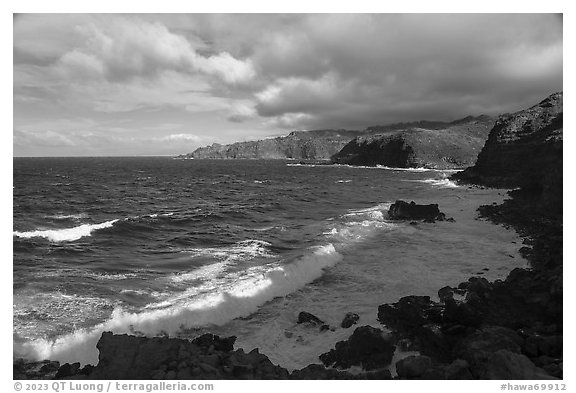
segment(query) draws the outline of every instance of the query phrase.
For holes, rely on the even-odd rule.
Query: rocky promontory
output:
[[[551,95],[533,107],[513,113],[500,116],[492,129],[475,165],[453,176],[455,179],[465,182],[490,186],[510,188],[522,187],[527,190],[544,191],[549,188],[561,187],[562,182],[563,128],[563,93],[559,92]]]
[[[429,128],[413,127],[398,131],[381,133],[373,135],[360,136],[351,141],[339,152],[332,157],[332,161],[339,164],[373,166],[380,165],[393,167],[410,168],[421,167],[442,169],[461,168],[474,164],[479,152],[482,147],[493,124],[493,118],[482,116],[477,118],[473,117],[466,118],[449,124],[443,128]]]
[[[209,159],[287,159],[310,160],[327,160],[336,153],[353,138],[358,135],[360,131],[340,130],[315,130],[311,131],[295,131],[285,136],[254,141],[238,142],[229,145],[215,144],[197,149],[193,152],[179,157],[180,158]]]
[[[426,166],[442,168],[463,167],[473,163],[495,120],[488,116],[482,115],[477,117],[470,116],[450,122],[432,121],[422,121],[398,123],[368,127],[361,131],[333,129],[302,131],[294,131],[287,135],[259,140],[222,144],[215,143],[209,146],[201,147],[190,153],[176,157],[183,159],[288,159],[318,161],[332,161],[338,163],[354,165],[385,165],[401,167]],[[370,148],[364,149],[350,148],[355,144],[365,140],[374,141],[386,138],[391,141],[386,147],[378,148],[374,154]]]

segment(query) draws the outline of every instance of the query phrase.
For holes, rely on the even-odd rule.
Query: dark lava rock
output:
[[[97,345],[100,352],[98,364],[89,375],[89,379],[287,379],[289,375],[287,370],[273,364],[267,357],[256,350],[246,353],[241,349],[235,350],[230,350],[234,338],[221,339],[217,336],[209,335],[200,336],[196,342],[183,339],[160,337],[140,337],[125,335],[115,335],[109,332],[104,332]]]
[[[483,379],[506,380],[531,380],[556,379],[544,370],[535,366],[527,357],[521,354],[515,353],[505,349],[500,349],[492,354],[486,361],[472,369],[473,374],[476,378]]]
[[[396,370],[399,377],[405,379],[418,378],[425,374],[432,366],[432,361],[430,357],[426,356],[409,356],[403,359],[402,359],[396,363]]]
[[[192,340],[192,342],[200,347],[208,348],[212,346],[214,347],[214,350],[228,352],[234,350],[234,344],[236,340],[237,336],[232,336],[224,338],[221,338],[217,335],[206,333]]]
[[[349,312],[345,316],[342,322],[341,323],[341,327],[344,328],[348,328],[355,324],[356,324],[359,319],[360,318],[358,314],[353,313]]]
[[[298,324],[305,323],[309,323],[320,326],[324,325],[324,321],[323,321],[314,315],[310,313],[303,311],[299,313],[297,322]]]
[[[17,380],[38,379],[53,379],[60,366],[59,362],[47,360],[41,361],[33,361],[31,362],[24,359],[15,359],[13,363],[13,379]]]
[[[348,340],[338,342],[335,347],[329,352],[320,355],[320,360],[327,366],[332,366],[345,369],[355,365],[361,365],[363,369],[368,371],[388,366],[390,363],[395,350],[395,346],[389,337],[384,336],[383,331],[379,329],[368,326],[357,327]]]
[[[424,325],[433,322],[441,322],[441,310],[431,301],[429,296],[407,296],[400,299],[397,303],[380,305],[378,309],[378,320],[382,323],[391,328],[399,331],[412,332]]]
[[[446,286],[438,290],[438,296],[441,302],[444,302],[449,299],[453,299],[454,293],[453,289],[449,286]]]
[[[352,374],[344,371],[333,369],[328,369],[321,365],[310,365],[300,370],[296,370],[290,375],[290,379],[301,380],[380,380],[388,380],[392,379],[391,375],[389,370],[380,370],[372,372],[367,372],[356,374]]]
[[[80,364],[81,363],[77,362],[72,364],[66,363],[59,368],[55,376],[56,379],[66,378],[71,376],[76,375],[80,368]]]
[[[462,359],[456,359],[451,363],[444,368],[444,379],[453,380],[467,380],[474,379],[469,369],[470,366],[468,362]]]
[[[409,203],[398,199],[395,203],[390,206],[388,213],[390,219],[395,220],[423,220],[427,222],[434,222],[436,219],[441,221],[445,219],[444,213],[440,212],[437,204],[421,205],[417,204],[413,201]]]

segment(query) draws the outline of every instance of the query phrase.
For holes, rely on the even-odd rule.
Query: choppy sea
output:
[[[293,369],[319,362],[317,357],[353,332],[338,326],[347,311],[360,314],[359,325],[377,325],[377,306],[411,294],[436,296],[438,288],[457,284],[475,275],[493,279],[504,278],[511,269],[527,264],[519,255],[520,240],[515,232],[477,218],[477,206],[504,200],[504,190],[459,187],[446,178],[453,172],[418,169],[410,170],[322,165],[301,165],[289,161],[177,160],[165,157],[138,158],[15,158],[13,177],[13,310],[14,356],[96,364],[99,355],[95,345],[102,332],[193,337],[204,332],[239,336],[235,346],[250,350],[257,347],[275,363]],[[387,215],[388,206],[398,199],[437,204],[454,222],[421,223],[391,222]],[[315,327],[295,324],[300,311],[312,312],[336,329],[321,332]]]

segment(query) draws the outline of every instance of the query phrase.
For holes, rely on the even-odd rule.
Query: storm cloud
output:
[[[23,15],[14,20],[14,153],[25,155],[34,146],[34,155],[49,147],[51,154],[66,154],[75,145],[79,155],[88,150],[80,135],[105,135],[96,154],[107,154],[106,140],[131,142],[133,147],[154,140],[160,151],[169,153],[179,139],[170,135],[187,135],[188,150],[202,143],[228,142],[285,133],[293,129],[336,128],[362,129],[371,125],[414,120],[450,120],[468,115],[497,114],[514,111],[536,103],[550,93],[562,90],[563,35],[561,18],[552,14],[397,14],[184,15],[68,15],[49,14],[43,15]],[[58,127],[71,122],[79,128]],[[140,150],[133,148],[125,152],[136,155]]]

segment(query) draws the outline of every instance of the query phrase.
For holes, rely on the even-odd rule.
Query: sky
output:
[[[257,139],[286,134],[293,130],[340,128],[361,130],[372,125],[418,120],[452,120],[470,115],[495,115],[524,109],[563,88],[563,52],[562,17],[552,14],[17,14],[13,21],[13,156],[87,156],[178,155],[205,145]]]

